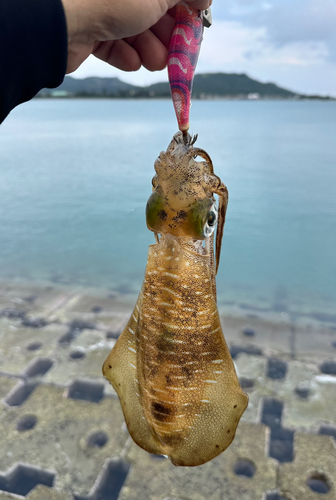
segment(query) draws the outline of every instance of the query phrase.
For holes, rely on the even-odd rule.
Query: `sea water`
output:
[[[167,100],[50,100],[36,99],[15,109],[0,127],[0,280],[20,280],[97,287],[135,295],[140,288],[146,264],[148,245],[154,242],[154,236],[146,228],[145,207],[151,191],[151,182],[154,172],[153,164],[160,151],[165,150],[177,128],[171,102]],[[336,314],[336,103],[316,101],[207,101],[194,101],[191,117],[191,132],[200,134],[196,145],[211,154],[216,173],[228,187],[230,196],[218,280],[218,303],[248,309]]]

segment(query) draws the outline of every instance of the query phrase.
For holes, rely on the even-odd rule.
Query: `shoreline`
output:
[[[193,96],[193,101],[224,101],[233,102],[237,101],[260,102],[260,101],[265,102],[274,101],[279,102],[283,101],[300,102],[312,101],[313,102],[319,101],[326,102],[336,102],[336,97],[330,96],[314,96],[292,97],[269,96],[254,98],[248,97],[248,95],[230,96],[217,96],[209,95],[203,97]],[[80,99],[87,100],[93,99],[104,100],[114,100],[137,101],[147,100],[162,101],[171,101],[171,96],[141,96],[137,97],[131,96],[120,97],[122,96],[113,95],[77,94],[73,95],[37,95],[32,99],[57,100],[76,100]]]

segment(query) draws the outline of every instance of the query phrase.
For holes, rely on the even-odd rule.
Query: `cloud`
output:
[[[231,0],[221,3],[217,0],[214,4],[214,14],[218,19],[238,22],[247,27],[263,28],[269,44],[281,47],[293,43],[324,44],[327,49],[325,57],[329,58],[336,63],[336,0],[275,0],[266,2],[262,0]]]
[[[246,27],[236,22],[219,21],[206,34],[203,44],[200,62],[200,66],[207,66],[211,67],[228,65],[233,64],[244,64],[249,61],[253,61],[258,63],[272,66],[279,65],[289,65],[304,66],[313,64],[317,64],[328,55],[328,49],[324,43],[320,42],[307,42],[295,41],[285,44],[277,46],[270,44],[268,39],[266,27],[254,28]]]
[[[223,71],[228,72],[247,73],[251,76],[264,81],[271,81],[276,82],[280,85],[298,92],[309,93],[336,94],[336,67],[327,61],[328,53],[328,48],[324,42],[306,41],[290,41],[284,44],[270,44],[266,27],[257,27],[247,26],[236,21],[217,21],[210,30],[206,31],[198,68],[198,72],[208,72]],[[324,74],[329,74],[328,80],[320,77]]]

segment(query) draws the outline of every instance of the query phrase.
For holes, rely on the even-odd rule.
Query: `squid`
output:
[[[224,338],[217,306],[215,278],[218,270],[228,199],[228,190],[214,171],[212,160],[205,150],[195,147],[196,138],[188,133],[192,78],[187,81],[185,69],[190,67],[192,76],[196,64],[203,28],[201,11],[194,11],[183,3],[178,6],[176,24],[168,63],[173,100],[180,129],[174,136],[166,151],[161,152],[154,165],[156,173],[152,181],[153,190],[146,207],[147,228],[154,233],[156,243],[150,246],[144,280],[137,302],[129,320],[103,366],[103,374],[117,392],[129,432],[135,442],[149,453],[167,456],[176,466],[198,466],[211,460],[224,451],[233,441],[239,421],[248,404],[248,398],[240,385],[230,353]],[[180,45],[190,40],[191,54],[184,51],[188,60],[178,57],[183,52]]]
[[[150,247],[144,281],[135,307],[130,319],[103,366],[103,372],[118,394],[128,429],[135,442],[148,452],[168,456],[176,466],[194,466],[204,464],[224,451],[233,440],[239,420],[247,405],[248,398],[240,386],[229,350],[224,339],[217,307],[215,276],[218,269],[228,196],[226,187],[215,174],[210,157],[204,150],[195,148],[190,136],[186,139],[180,130],[174,137],[166,152],[162,152],[155,163],[156,174],[153,179],[153,191],[147,203],[146,216],[148,228],[155,233],[157,242]],[[219,195],[218,210],[214,196]],[[217,225],[216,242],[214,237]]]

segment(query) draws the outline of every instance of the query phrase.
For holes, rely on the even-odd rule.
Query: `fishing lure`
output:
[[[177,5],[176,10],[176,21],[170,45],[168,59],[168,72],[173,103],[175,110],[180,130],[186,135],[189,128],[189,118],[194,75],[200,51],[201,44],[203,37],[204,24],[202,11],[197,10],[192,8],[183,2]]]
[[[162,152],[155,163],[156,174],[153,179],[153,191],[148,201],[146,211],[147,227],[155,233],[156,244],[149,247],[148,258],[144,281],[134,310],[126,326],[103,366],[103,372],[118,394],[128,429],[135,442],[150,453],[167,455],[176,466],[195,466],[204,464],[224,451],[233,440],[238,423],[248,403],[248,398],[240,386],[231,356],[223,335],[216,303],[216,288],[215,277],[219,263],[228,197],[227,188],[215,174],[210,156],[203,150],[195,147],[196,137],[192,139],[188,132],[192,82],[203,31],[202,12],[190,9],[185,3],[177,7],[177,20],[171,46],[168,64],[173,99],[180,130],[173,138],[166,152]],[[218,210],[214,194],[219,196]]]

